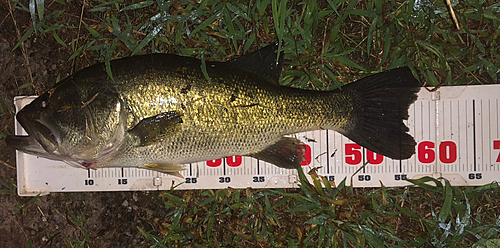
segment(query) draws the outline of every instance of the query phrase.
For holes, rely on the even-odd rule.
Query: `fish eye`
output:
[[[41,106],[42,108],[46,108],[48,104],[46,101],[41,101]]]

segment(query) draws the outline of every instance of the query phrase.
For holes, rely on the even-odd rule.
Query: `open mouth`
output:
[[[28,132],[28,134],[32,135],[35,140],[39,141],[40,144],[47,152],[52,153],[56,150],[57,146],[58,142],[59,143],[57,138],[54,134],[53,130],[50,129],[48,125],[45,124],[39,120],[35,120],[37,121],[31,121],[31,130],[26,132]]]
[[[89,161],[81,159],[77,160],[60,153],[57,146],[56,137],[50,129],[40,122],[36,121],[30,121],[27,132],[34,135],[8,135],[5,141],[7,145],[17,150],[28,154],[59,161],[63,161],[70,165],[78,168],[82,167],[86,169],[93,168],[92,166],[97,162],[93,161]]]
[[[41,157],[53,160],[61,161],[65,161],[68,159],[64,156],[60,155],[56,153],[51,153],[47,152],[41,144],[31,136],[15,135],[8,135],[5,141],[7,145],[21,152]]]
[[[47,153],[39,143],[31,137],[30,136],[12,135],[8,135],[5,141],[8,146],[17,150],[31,154],[38,155],[47,154]]]
[[[63,161],[67,159],[63,156],[57,151],[58,147],[55,135],[51,132],[49,128],[42,124],[37,121],[29,121],[29,125],[23,125],[27,127],[25,129],[29,135],[8,135],[5,140],[6,144],[11,147],[19,151],[29,154],[50,159]]]
[[[21,111],[17,116],[18,121],[28,134],[28,136],[19,135],[13,136],[12,135],[7,137],[6,142],[9,146],[20,151],[28,153],[46,157],[46,155],[53,154],[57,151],[58,143],[59,145],[58,139],[53,131],[49,126],[43,122],[39,120],[30,118]]]

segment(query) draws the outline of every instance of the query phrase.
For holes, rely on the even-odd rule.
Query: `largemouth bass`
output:
[[[5,139],[8,145],[20,151],[49,159],[64,161],[70,165],[82,168],[123,167],[136,167],[154,170],[175,175],[184,168],[182,164],[211,160],[237,155],[249,156],[266,161],[283,168],[298,168],[304,156],[301,144],[297,139],[284,136],[300,132],[321,129],[329,129],[339,132],[360,145],[376,153],[395,159],[407,159],[415,153],[415,142],[403,122],[408,116],[408,106],[416,100],[420,85],[408,68],[399,68],[367,77],[349,84],[339,90],[327,91],[313,91],[281,86],[277,83],[281,72],[282,59],[276,56],[277,45],[271,45],[231,62],[202,62],[198,59],[167,54],[140,55],[111,61],[113,80],[106,74],[104,64],[98,64],[79,71],[55,85],[17,113],[16,117],[28,136],[9,136]]]

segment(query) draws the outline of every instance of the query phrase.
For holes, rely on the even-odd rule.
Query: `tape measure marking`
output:
[[[336,132],[325,130],[301,133],[294,135],[306,145],[307,162],[302,165],[306,172],[313,167],[321,167],[317,173],[338,184],[345,178],[350,184],[350,178],[366,161],[370,161],[354,178],[354,187],[379,187],[381,180],[385,186],[404,186],[409,184],[405,179],[426,176],[445,177],[454,185],[480,185],[500,179],[500,146],[499,99],[500,85],[485,85],[481,86],[464,86],[442,87],[436,92],[420,91],[418,101],[409,108],[410,118],[405,122],[417,142],[415,155],[407,160],[394,160],[381,156],[363,148]],[[18,184],[18,194],[23,195],[35,195],[39,193],[82,191],[164,190],[181,183],[178,189],[225,188],[229,186],[235,188],[272,188],[297,187],[297,178],[296,171],[279,168],[271,164],[248,157],[237,156],[211,161],[187,164],[187,171],[180,172],[185,178],[179,178],[148,170],[132,168],[107,168],[86,171],[71,167],[61,162],[52,161],[17,152]],[[17,111],[34,99],[33,97],[16,97],[15,103]],[[25,134],[24,130],[16,123],[16,134]]]

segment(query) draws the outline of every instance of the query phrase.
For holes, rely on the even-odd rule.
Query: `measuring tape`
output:
[[[481,86],[457,86],[443,87],[432,93],[423,88],[418,95],[418,100],[409,107],[410,118],[405,123],[410,129],[410,134],[417,140],[416,154],[406,160],[394,160],[374,153],[361,147],[340,134],[330,130],[322,130],[300,133],[293,135],[304,143],[306,148],[306,160],[301,164],[306,174],[310,169],[318,167],[317,173],[338,184],[347,177],[346,183],[350,185],[352,176],[352,187],[380,187],[381,183],[385,186],[405,186],[410,184],[404,179],[414,179],[426,176],[437,178],[443,177],[450,181],[452,185],[461,186],[483,185],[500,179],[500,85],[483,85]],[[135,168],[102,168],[95,170],[85,170],[72,167],[61,162],[40,158],[17,151],[17,169],[18,195],[29,196],[53,192],[167,190],[174,186],[178,189],[214,189],[231,187],[236,188],[287,188],[298,187],[298,178],[297,171],[280,168],[268,163],[248,157],[236,156],[210,161],[187,164],[187,170],[180,172],[184,179],[153,171]],[[14,100],[17,111],[37,97],[16,97]],[[15,128],[16,135],[27,135],[17,121]],[[368,161],[370,162],[357,173],[355,172]]]

